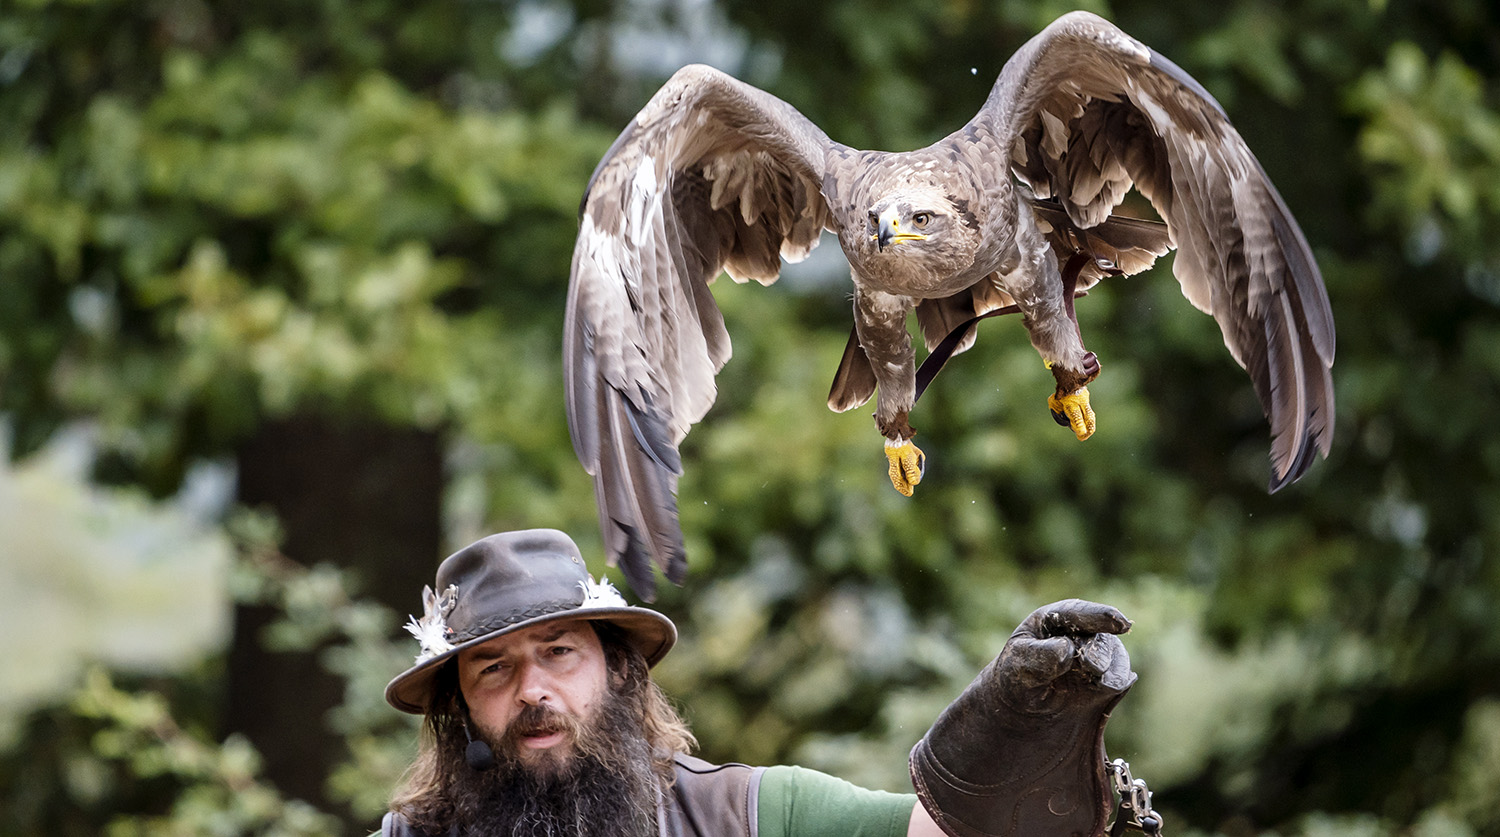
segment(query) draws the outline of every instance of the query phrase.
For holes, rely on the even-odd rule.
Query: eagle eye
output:
[[[879,223],[879,219],[876,213],[873,211],[869,213],[868,217],[872,228],[878,227]]]
[[[919,212],[912,216],[912,222],[915,227],[919,228],[925,228],[932,219],[931,213],[926,212]]]

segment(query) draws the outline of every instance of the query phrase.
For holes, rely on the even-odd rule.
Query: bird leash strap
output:
[[[1121,759],[1106,762],[1105,769],[1113,781],[1113,788],[1119,795],[1114,821],[1109,831],[1109,837],[1121,837],[1128,831],[1138,831],[1150,837],[1161,837],[1163,819],[1151,806],[1152,794],[1144,780],[1133,777],[1128,763]]]
[[[932,351],[916,371],[913,404],[918,400],[934,378],[982,319],[1022,312],[1019,305],[1011,304],[976,315],[952,329]],[[1092,258],[1083,252],[1076,252],[1061,267],[1060,275],[1063,286],[1064,302],[1068,317],[1077,328],[1073,305],[1075,300],[1088,295],[1088,290],[1075,290],[1082,267]],[[1109,261],[1100,259],[1093,259],[1102,267],[1115,273],[1120,273]]]
[[[1012,304],[991,310],[968,319],[950,331],[946,337],[932,350],[916,372],[914,402],[920,399],[924,391],[954,353],[957,348],[981,320],[1009,314],[1020,313],[1020,306]],[[1073,299],[1080,298],[1088,295],[1088,290],[1074,292]]]

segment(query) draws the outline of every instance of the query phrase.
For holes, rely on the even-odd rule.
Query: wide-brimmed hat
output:
[[[576,545],[565,533],[548,528],[499,533],[480,540],[446,558],[437,570],[435,588],[424,588],[424,616],[412,619],[407,628],[422,644],[414,666],[393,679],[384,691],[387,702],[402,711],[419,715],[427,710],[434,679],[441,667],[464,649],[537,624],[572,619],[606,621],[618,627],[627,642],[641,653],[649,666],[662,659],[676,641],[676,628],[666,616],[645,608],[630,606],[608,581],[594,582]]]

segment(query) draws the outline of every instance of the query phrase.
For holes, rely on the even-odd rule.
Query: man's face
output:
[[[574,754],[579,733],[590,724],[608,689],[608,672],[604,651],[594,630],[586,621],[564,621],[543,624],[518,631],[462,651],[458,658],[459,683],[472,718],[488,740],[530,768],[543,772],[554,772],[566,766]]]

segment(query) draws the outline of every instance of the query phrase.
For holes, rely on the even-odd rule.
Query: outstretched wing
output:
[[[989,130],[1010,153],[1012,170],[1042,198],[1056,198],[1076,225],[1086,229],[1103,222],[1133,184],[1163,217],[1178,252],[1173,268],[1189,301],[1216,318],[1231,354],[1249,374],[1272,429],[1272,492],[1298,478],[1310,465],[1315,451],[1328,454],[1335,417],[1330,369],[1334,359],[1334,324],[1320,273],[1303,234],[1260,165],[1214,99],[1182,69],[1098,16],[1078,11],[1062,17],[1030,41],[1008,61],[971,129]]]
[[[784,101],[705,66],[689,66],[677,72],[623,131],[595,171],[583,201],[571,273],[564,339],[564,374],[570,434],[579,459],[593,477],[608,561],[620,565],[633,589],[648,602],[655,597],[654,563],[679,584],[686,569],[674,490],[681,467],[677,445],[715,401],[714,376],[730,356],[730,340],[708,286],[724,270],[737,281],[775,282],[782,257],[794,262],[806,256],[831,218],[821,192],[828,137]]]

